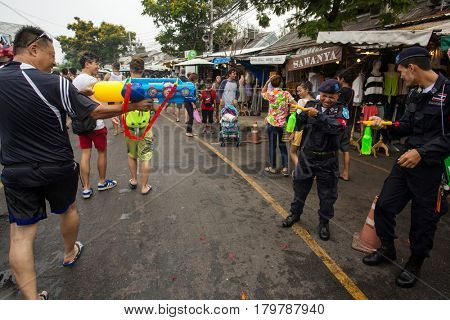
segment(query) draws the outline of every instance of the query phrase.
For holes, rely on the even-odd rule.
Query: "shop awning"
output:
[[[274,56],[260,56],[250,57],[250,63],[253,65],[281,65],[285,63],[287,55],[276,55]]]
[[[229,51],[216,52],[201,56],[204,57],[236,57],[242,55],[244,55],[257,52],[262,50],[268,46],[264,46],[266,47],[261,47],[242,49],[237,49]]]
[[[380,47],[391,47],[403,45],[409,46],[416,45],[427,46],[430,40],[432,34],[432,30],[379,30],[375,31],[343,31],[323,32],[319,32],[317,40],[317,43],[349,44],[356,45],[376,45]]]
[[[197,59],[187,60],[187,61],[176,64],[176,66],[190,66],[207,65],[214,65],[214,64],[204,59],[196,58]]]

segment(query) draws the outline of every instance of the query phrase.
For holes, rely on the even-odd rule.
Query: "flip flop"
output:
[[[137,183],[135,184],[131,183],[131,178],[129,181],[129,188],[133,190],[137,188]]]
[[[339,180],[340,179],[344,181],[347,182],[351,179],[346,179],[341,176],[339,176]]]
[[[76,241],[75,244],[75,245],[78,249],[78,251],[74,258],[71,261],[67,262],[63,262],[63,266],[66,267],[70,267],[74,266],[77,261],[81,255],[84,246],[80,241]]]
[[[147,185],[148,189],[149,190],[144,193],[141,192],[142,195],[148,195],[146,194],[150,193],[151,189],[152,191],[152,186],[151,185]]]
[[[42,292],[38,294],[38,297],[42,300],[47,300],[49,299],[49,295],[47,291],[42,291]]]

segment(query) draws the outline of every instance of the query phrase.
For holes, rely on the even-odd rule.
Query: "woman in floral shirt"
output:
[[[269,146],[269,153],[270,167],[266,167],[265,170],[267,173],[276,174],[276,152],[277,140],[280,149],[282,165],[282,174],[285,176],[289,176],[288,167],[288,156],[286,144],[282,139],[283,137],[284,129],[289,113],[289,105],[297,103],[288,91],[284,91],[280,87],[282,79],[279,75],[277,75],[270,78],[263,88],[262,93],[263,98],[269,101],[269,109],[268,116],[264,119],[268,126]],[[272,92],[267,90],[269,83],[269,81],[273,88]]]

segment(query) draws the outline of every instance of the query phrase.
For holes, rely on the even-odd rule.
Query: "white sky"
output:
[[[136,32],[137,36],[143,43],[147,49],[159,49],[159,45],[154,39],[158,32],[152,20],[149,16],[141,16],[142,10],[141,0],[74,0],[70,1],[62,0],[0,0],[0,21],[21,24],[31,24],[29,21],[10,9],[3,5],[2,2],[10,6],[37,25],[54,36],[65,34],[73,37],[73,33],[68,31],[66,26],[74,21],[73,17],[77,16],[84,20],[92,20],[97,27],[103,21],[110,23],[123,25],[127,30]],[[246,24],[252,24],[257,25],[256,20],[256,11],[254,10],[246,13],[239,21],[241,25]],[[271,26],[265,30],[275,31],[278,33],[284,24],[284,18],[273,17]],[[56,58],[58,62],[62,62],[63,56],[59,44],[55,42]]]

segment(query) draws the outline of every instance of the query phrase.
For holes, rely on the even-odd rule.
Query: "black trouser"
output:
[[[396,238],[395,233],[395,218],[404,208],[409,201],[412,200],[411,215],[411,223],[409,236],[411,251],[412,254],[423,257],[428,257],[429,253],[433,246],[433,241],[437,223],[441,215],[446,212],[447,206],[447,200],[442,198],[441,214],[435,213],[438,191],[443,171],[442,166],[438,165],[431,166],[421,161],[415,168],[411,169],[403,168],[395,164],[390,174],[385,181],[375,209],[375,224],[377,235],[382,239],[392,241]]]
[[[188,118],[189,116],[186,126],[186,132],[188,133],[192,133],[193,121],[194,121],[193,112],[193,106],[191,102],[185,102],[184,105],[188,113]]]
[[[334,204],[337,199],[337,187],[339,172],[338,158],[334,155],[327,158],[323,157],[310,157],[306,156],[302,153],[295,169],[295,172],[293,184],[295,194],[293,202],[291,204],[291,215],[302,215],[305,201],[311,189],[315,177],[316,178],[317,190],[320,202],[320,207],[318,212],[319,216],[319,220],[325,222],[334,217]]]

